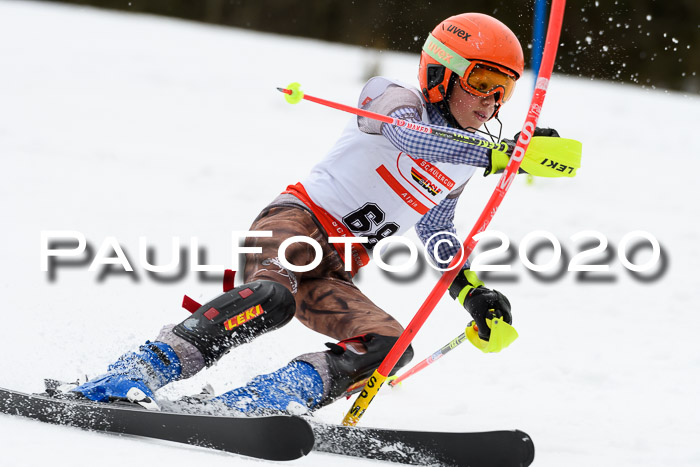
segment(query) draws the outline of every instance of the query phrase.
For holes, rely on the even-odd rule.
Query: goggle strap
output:
[[[428,36],[422,50],[429,56],[445,67],[456,73],[459,77],[463,77],[467,69],[471,63],[470,61],[462,57],[437,39],[430,33]]]

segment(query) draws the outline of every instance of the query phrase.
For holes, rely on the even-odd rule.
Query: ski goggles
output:
[[[424,52],[439,63],[458,75],[460,85],[465,91],[477,96],[486,97],[498,93],[498,103],[503,103],[509,100],[515,88],[516,76],[512,71],[498,65],[478,60],[469,60],[460,56],[455,52],[437,39],[430,33],[423,47]]]
[[[476,96],[487,97],[500,92],[498,99],[499,103],[504,103],[508,101],[512,95],[515,87],[515,76],[512,74],[503,70],[499,67],[494,65],[475,61],[471,61],[465,75],[459,78],[460,87],[467,92]]]

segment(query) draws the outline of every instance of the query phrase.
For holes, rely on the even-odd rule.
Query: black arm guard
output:
[[[211,366],[230,350],[238,345],[249,342],[263,333],[282,327],[293,318],[296,308],[294,296],[287,288],[273,281],[254,281],[226,292],[202,306],[190,317],[173,328],[174,334],[191,343],[202,353],[206,365]]]

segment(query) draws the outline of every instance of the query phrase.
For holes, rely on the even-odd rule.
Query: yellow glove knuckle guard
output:
[[[577,169],[581,167],[582,143],[573,139],[546,137],[533,137],[529,145],[520,167],[526,172],[534,176],[545,177],[575,177]]]
[[[486,320],[491,330],[490,338],[487,342],[479,338],[478,333],[474,326],[474,322],[470,323],[465,332],[468,340],[476,347],[484,353],[496,353],[506,348],[517,339],[518,335],[517,331],[508,323],[501,319]]]

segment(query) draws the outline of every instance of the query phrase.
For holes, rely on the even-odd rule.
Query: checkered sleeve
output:
[[[434,265],[442,269],[446,269],[454,256],[458,256],[461,248],[461,242],[457,236],[453,221],[458,198],[446,198],[438,204],[428,211],[415,225],[415,230],[420,239],[423,243],[428,254]],[[463,267],[469,267],[469,262],[467,261]]]
[[[480,167],[487,167],[489,162],[490,150],[486,148],[432,135],[384,123],[381,128],[382,133],[396,148],[413,156],[421,158],[429,162],[442,162],[454,164],[465,164]],[[422,121],[414,107],[401,107],[392,112],[390,116],[396,118],[417,123],[444,131],[461,133],[472,138],[483,139],[476,133],[469,133],[446,126],[444,119],[430,106],[428,114],[432,122],[437,120],[445,125],[434,125],[428,122]]]

